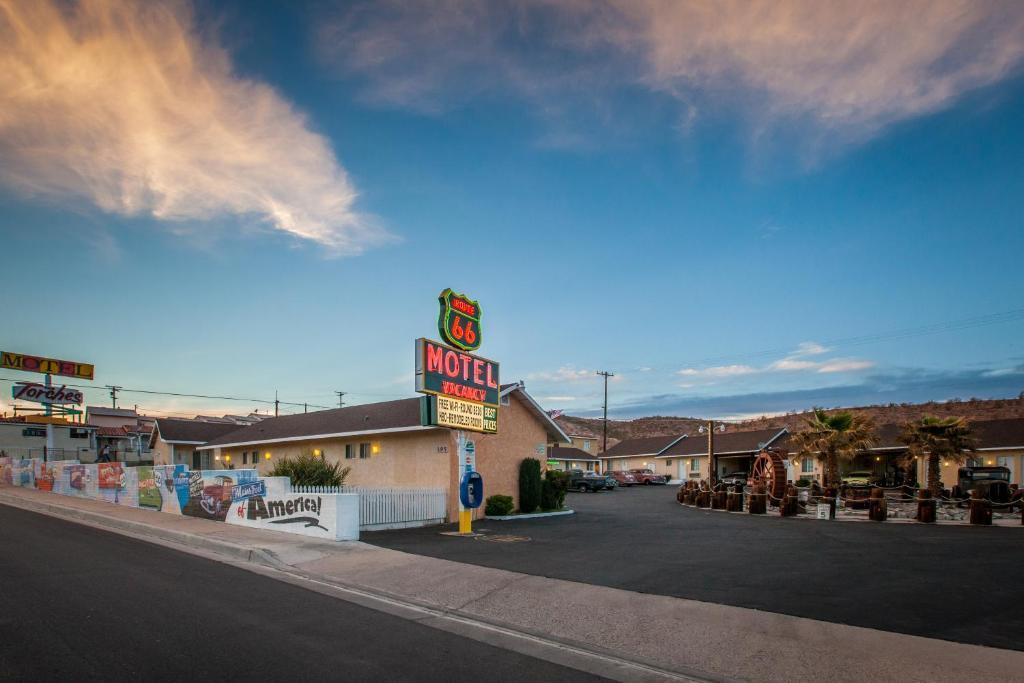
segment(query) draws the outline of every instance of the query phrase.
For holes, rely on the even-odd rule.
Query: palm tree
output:
[[[807,419],[804,429],[793,435],[794,441],[799,448],[801,456],[815,456],[823,463],[825,486],[836,487],[840,484],[839,460],[851,460],[857,455],[867,451],[873,446],[874,426],[870,418],[845,411],[830,414],[819,408],[815,408],[811,417]]]
[[[932,416],[926,416],[918,421],[909,421],[904,427],[902,439],[908,446],[905,462],[910,463],[919,457],[928,457],[927,484],[933,495],[937,497],[942,490],[940,461],[951,461],[961,465],[975,449],[975,445],[967,419],[960,417],[939,418]]]

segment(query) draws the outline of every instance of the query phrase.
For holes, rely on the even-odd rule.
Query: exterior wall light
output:
[[[271,452],[268,451],[264,453],[264,456],[265,460],[270,460],[272,456],[271,457]]]
[[[231,460],[231,456],[230,454],[226,454],[224,457],[224,459],[226,462],[230,462]]]
[[[946,461],[942,464],[947,467],[949,466],[949,462],[947,461]]]
[[[381,447],[380,442],[371,442],[371,455],[377,455],[381,452]]]
[[[313,456],[316,457],[321,457],[322,453],[321,449],[313,449]]]
[[[218,454],[219,455],[215,455],[214,458],[215,461],[219,461],[221,460],[221,456]]]
[[[881,461],[881,457],[876,455],[875,460],[877,462]]]

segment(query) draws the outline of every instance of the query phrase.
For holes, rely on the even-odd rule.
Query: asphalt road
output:
[[[636,591],[706,601],[961,642],[1024,650],[1024,583],[1019,578],[1024,559],[1024,529],[840,522],[756,517],[684,508],[675,503],[675,486],[623,489],[588,494],[570,493],[567,502],[578,514],[551,519],[476,523],[475,530],[530,539],[503,543],[438,535],[437,527],[364,533],[364,541],[392,549],[514,571]]]
[[[136,679],[175,680],[389,680],[444,681],[481,680],[595,680],[586,674],[473,641],[222,564],[111,533],[0,505],[0,680],[113,680]]]

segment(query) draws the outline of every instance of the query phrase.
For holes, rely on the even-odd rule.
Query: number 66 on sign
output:
[[[439,295],[440,309],[438,321],[438,328],[443,340],[458,349],[465,351],[473,351],[479,348],[482,336],[480,327],[481,311],[478,302],[470,299],[464,295],[455,293],[452,289],[447,288]]]

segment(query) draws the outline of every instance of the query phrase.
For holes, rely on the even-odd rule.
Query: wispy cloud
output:
[[[572,396],[545,396],[540,398],[545,401],[558,402],[571,402],[576,400],[576,397]]]
[[[235,216],[324,246],[333,253],[354,254],[389,240],[387,233],[355,209],[357,193],[326,139],[312,130],[306,118],[268,84],[237,75],[226,52],[196,29],[188,5],[180,2],[157,3],[99,0],[76,2],[0,0],[0,159],[0,182],[21,193],[64,201],[83,198],[109,213],[177,221]]]
[[[590,380],[595,380],[598,378],[594,370],[578,369],[572,366],[563,366],[554,371],[540,371],[527,374],[527,380],[531,380],[555,383],[573,383]]]
[[[807,356],[817,356],[828,353],[829,349],[814,342],[803,342],[788,356],[760,367],[741,364],[714,366],[703,368],[690,367],[679,370],[675,374],[686,379],[685,383],[677,386],[681,388],[691,388],[695,386],[694,379],[709,379],[714,380],[766,373],[786,373],[809,372],[822,374],[859,372],[874,367],[875,363],[871,360],[852,358],[836,358],[813,360]]]
[[[841,138],[865,137],[888,123],[941,109],[966,91],[1000,80],[1017,67],[1024,52],[1024,7],[1018,2],[973,0],[831,3],[808,0],[742,0],[717,2],[646,0],[608,0],[601,2],[522,0],[512,3],[493,3],[482,0],[439,0],[415,2],[391,1],[355,4],[321,22],[320,46],[327,59],[365,80],[365,96],[377,102],[435,112],[473,97],[514,95],[532,102],[543,117],[562,110],[574,96],[580,109],[593,109],[594,94],[637,85],[676,99],[687,130],[703,109],[726,104],[747,111],[758,124],[779,119],[809,121]]]

